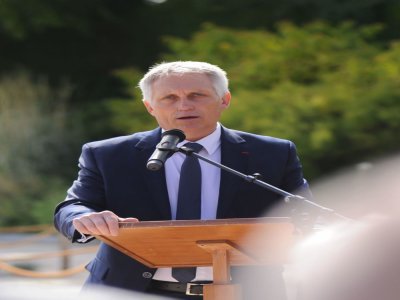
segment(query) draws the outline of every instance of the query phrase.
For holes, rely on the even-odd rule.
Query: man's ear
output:
[[[153,115],[153,109],[151,105],[150,101],[146,100],[143,100],[143,102],[146,108],[149,113],[149,114]]]
[[[222,97],[222,106],[223,104],[224,108],[228,108],[230,104],[231,98],[231,94],[232,93],[228,92]]]

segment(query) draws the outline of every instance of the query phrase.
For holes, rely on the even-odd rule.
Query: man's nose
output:
[[[193,108],[193,103],[186,97],[182,97],[178,102],[178,109],[181,110],[189,110]]]

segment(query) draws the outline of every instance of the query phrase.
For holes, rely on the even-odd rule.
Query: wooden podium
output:
[[[250,219],[232,219],[176,221],[143,221],[135,223],[120,223],[120,233],[117,237],[105,236],[96,236],[102,241],[138,261],[152,268],[167,267],[213,266],[213,284],[204,286],[204,300],[241,300],[241,285],[231,283],[230,266],[284,264],[289,250],[293,243],[295,227],[288,218],[252,218]]]

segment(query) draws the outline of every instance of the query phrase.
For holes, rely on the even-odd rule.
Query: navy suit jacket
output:
[[[72,219],[87,212],[109,210],[121,217],[135,217],[142,221],[153,220],[171,220],[171,213],[164,170],[156,172],[147,170],[146,163],[161,138],[161,128],[150,131],[136,133],[132,135],[84,144],[79,163],[79,176],[68,191],[67,198],[57,206],[55,213],[55,226],[61,233],[74,242],[80,235],[73,229]],[[302,170],[294,144],[290,141],[232,130],[222,127],[221,138],[221,163],[245,174],[261,173],[263,181],[287,191],[294,191],[300,189],[307,189],[307,184],[303,177]],[[280,196],[242,179],[222,170],[217,213],[217,218],[249,218],[261,216],[274,205],[282,200]],[[87,267],[90,274],[87,282],[102,284],[139,291],[144,291],[148,285],[155,270],[147,267],[105,244],[101,244],[96,256]],[[232,269],[232,276],[235,281],[235,273]]]

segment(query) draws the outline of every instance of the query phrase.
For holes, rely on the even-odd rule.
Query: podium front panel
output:
[[[212,266],[212,256],[199,245],[202,241],[227,243],[232,251],[229,251],[229,260],[231,265],[247,265],[258,264],[262,265],[283,264],[286,260],[288,251],[293,244],[295,235],[295,228],[288,218],[254,218],[250,219],[232,219],[177,221],[146,221],[134,223],[120,223],[120,233],[117,237],[105,236],[96,236],[100,240],[150,267]]]

